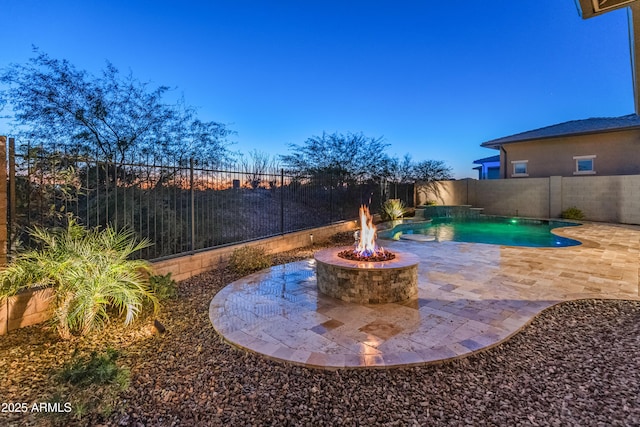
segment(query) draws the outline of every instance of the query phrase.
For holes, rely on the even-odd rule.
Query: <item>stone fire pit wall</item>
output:
[[[390,261],[378,262],[370,262],[352,261],[338,257],[337,253],[348,248],[329,248],[315,254],[318,290],[326,295],[340,299],[346,302],[364,304],[376,304],[398,302],[417,298],[418,290],[418,264],[419,260],[415,255],[401,252],[395,252],[396,258]]]

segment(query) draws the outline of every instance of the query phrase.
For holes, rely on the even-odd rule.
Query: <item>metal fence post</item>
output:
[[[331,174],[330,173],[329,182],[329,224],[333,224],[333,175]]]
[[[281,168],[280,181],[281,194],[280,213],[280,224],[281,234],[284,234],[284,180],[284,169]]]
[[[7,237],[8,233],[7,224],[7,156],[6,144],[7,140],[6,136],[0,136],[0,266],[5,266],[7,262]]]
[[[194,160],[192,156],[190,159],[190,207],[191,213],[190,217],[191,227],[191,252],[195,252],[195,204],[194,181]]]
[[[8,161],[9,167],[8,174],[9,183],[8,194],[8,207],[9,211],[7,229],[7,252],[10,257],[11,254],[11,249],[13,245],[12,236],[16,219],[16,185],[15,178],[16,174],[15,155],[15,138],[9,138],[9,157]]]

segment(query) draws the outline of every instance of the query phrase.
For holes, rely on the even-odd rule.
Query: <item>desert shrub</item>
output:
[[[382,220],[395,220],[404,216],[407,211],[405,204],[399,199],[389,199],[384,202],[381,208],[381,216]]]
[[[171,271],[165,275],[151,275],[148,279],[150,288],[154,295],[160,300],[175,298],[177,295],[177,284],[175,280],[171,278]]]
[[[571,207],[561,212],[561,216],[562,218],[567,219],[580,220],[584,219],[584,215],[582,211],[579,209],[575,207]]]
[[[147,240],[137,242],[132,231],[126,230],[117,231],[110,227],[103,229],[86,229],[78,224],[73,219],[69,219],[67,227],[62,229],[42,229],[37,227],[30,231],[31,238],[38,242],[39,247],[22,253],[4,270],[0,272],[0,298],[13,295],[23,289],[46,286],[54,288],[53,319],[62,338],[69,339],[75,332],[84,335],[97,329],[110,318],[114,310],[119,314],[125,314],[125,324],[131,323],[139,313],[145,301],[151,301],[157,311],[158,302],[148,284],[146,277],[150,270],[148,261],[128,259],[131,255],[149,244]]]
[[[271,266],[271,260],[264,249],[264,248],[245,246],[234,250],[230,258],[229,263],[230,268],[234,271],[241,274],[246,274],[266,268]]]

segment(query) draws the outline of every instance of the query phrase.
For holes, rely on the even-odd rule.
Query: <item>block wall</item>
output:
[[[640,224],[640,175],[625,175],[620,176],[572,177],[562,179],[562,210],[575,206],[582,211],[587,219],[597,221],[632,224]]]
[[[255,241],[223,247],[160,261],[154,262],[153,266],[155,274],[166,274],[170,272],[175,280],[180,281],[213,269],[225,264],[235,249],[247,246],[264,248],[268,254],[286,251],[302,247],[308,246],[312,243],[318,243],[326,240],[331,236],[339,232],[357,229],[357,221],[346,221],[334,225],[301,231]]]
[[[428,188],[423,185],[416,185],[416,205],[423,205],[430,201],[434,201],[439,205],[460,205],[471,204],[467,197],[470,193],[468,186],[473,184],[476,180],[466,179],[455,181],[443,181],[436,183],[434,187]]]
[[[449,205],[467,204],[484,209],[484,214],[544,218],[559,218],[562,211],[572,207],[580,209],[585,215],[585,220],[630,224],[640,224],[640,175],[617,175],[615,176],[596,176],[533,178],[526,178],[502,180],[474,180],[444,181],[438,184],[438,204]],[[418,198],[418,204],[424,203],[426,197],[422,196]],[[421,196],[427,191],[419,188],[417,192]],[[434,192],[430,191],[427,197],[435,199]]]
[[[41,289],[23,293],[4,299],[0,301],[0,335],[19,328],[40,323],[50,318],[49,304],[53,294],[52,289]]]
[[[531,217],[549,217],[549,180],[544,178],[532,178],[527,180],[526,186],[522,184],[523,180],[478,180],[473,187],[475,194],[471,197],[474,207],[484,207],[483,213],[490,215],[497,215]]]

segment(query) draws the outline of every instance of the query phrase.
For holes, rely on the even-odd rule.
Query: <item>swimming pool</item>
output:
[[[495,244],[500,245],[534,247],[563,247],[580,245],[580,241],[556,235],[551,232],[553,228],[576,226],[580,224],[570,222],[487,216],[483,215],[477,218],[434,218],[430,221],[404,222],[396,225],[389,229],[377,232],[380,239],[426,241],[448,241]]]

